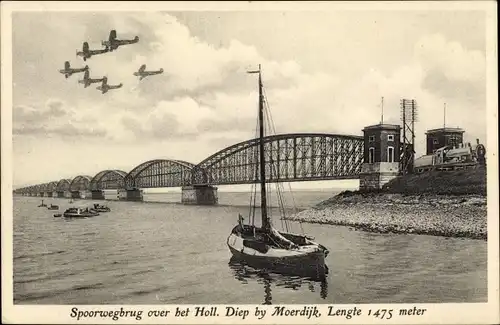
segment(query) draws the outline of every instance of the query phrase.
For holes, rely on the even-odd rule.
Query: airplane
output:
[[[86,71],[88,71],[89,68],[87,64],[84,68],[72,68],[70,67],[70,63],[69,61],[65,61],[64,69],[59,70],[60,73],[64,74],[66,78],[68,78],[74,73],[78,73]]]
[[[145,71],[146,67],[146,66],[144,63],[139,69],[138,71],[133,73],[134,76],[140,76],[140,77],[139,81],[148,76],[155,75],[163,73],[163,68],[157,71]]]
[[[102,84],[101,86],[96,87],[97,90],[101,90],[101,93],[104,94],[108,91],[108,90],[121,88],[124,85],[121,83],[117,85],[108,85],[107,82],[107,77],[103,77]]]
[[[82,50],[80,53],[77,49],[76,55],[78,56],[82,56],[84,61],[89,58],[95,55],[101,54],[109,52],[109,48],[107,46],[105,49],[97,50],[89,50],[89,47],[88,42],[84,42],[83,45]]]
[[[95,79],[93,79],[89,77],[89,70],[85,71],[84,78],[83,80],[79,80],[78,82],[85,85],[83,86],[86,88],[92,84],[93,83],[98,83],[104,81],[104,78],[106,77]]]
[[[111,51],[115,50],[120,46],[124,45],[137,43],[139,41],[139,37],[135,35],[135,38],[131,40],[119,40],[116,38],[117,36],[116,30],[111,30],[110,32],[108,41],[102,41],[102,45],[109,49],[109,51]]]

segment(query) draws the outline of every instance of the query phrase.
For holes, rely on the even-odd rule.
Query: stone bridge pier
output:
[[[130,189],[119,189],[118,192],[118,196],[119,200],[126,201],[143,201],[143,190],[138,188],[132,188]]]
[[[104,200],[105,198],[104,191],[102,190],[92,190],[91,193],[91,199],[94,200]]]
[[[182,192],[181,203],[188,205],[214,205],[218,204],[218,198],[217,187],[212,186],[208,185],[196,185],[192,186],[186,186],[182,187]]]

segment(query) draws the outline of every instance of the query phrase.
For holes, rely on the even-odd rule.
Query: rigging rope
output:
[[[252,226],[255,226],[255,217],[256,203],[256,199],[257,185],[254,183],[252,183],[251,188],[250,204],[249,219],[251,219],[251,222]],[[257,167],[257,163],[258,151],[254,150],[255,152],[254,156],[255,155],[254,159],[255,163],[255,177],[257,177],[257,171],[258,171]],[[257,138],[259,122],[258,116],[257,115],[256,122],[255,133],[254,138]]]
[[[276,132],[274,128],[274,123],[271,111],[267,99],[267,95],[265,91],[265,89],[263,89],[264,97],[265,97],[266,109],[267,107],[266,113],[268,113],[270,120],[270,126],[271,124],[274,130],[274,134]],[[293,205],[293,213],[296,214],[298,210],[291,186],[290,182],[288,182],[289,193],[290,193],[292,199]],[[302,233],[304,233],[303,225],[301,221],[299,221],[299,223]],[[284,191],[283,187],[282,190]],[[278,164],[279,166],[279,161]]]
[[[286,216],[286,200],[284,194],[284,189],[282,183],[276,182],[276,188],[277,196],[279,203],[279,209],[281,217],[282,225],[284,220],[285,227],[287,232],[289,231],[289,222]],[[277,135],[274,122],[265,90],[264,88],[263,90],[265,113],[266,119],[268,123],[270,128],[272,128],[272,133]],[[279,169],[279,160],[275,167],[271,162],[271,169],[274,170],[275,174],[278,175],[278,171],[275,169]],[[296,212],[295,200],[293,199],[293,203]],[[293,198],[293,194],[290,186],[290,192]],[[272,156],[272,149],[271,151],[271,158]]]

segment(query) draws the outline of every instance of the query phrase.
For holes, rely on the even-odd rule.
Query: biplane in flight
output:
[[[77,73],[88,71],[89,68],[87,64],[84,68],[71,68],[70,66],[70,62],[65,60],[64,69],[59,70],[59,72],[65,75],[65,78],[69,78],[72,74]]]
[[[101,86],[96,87],[96,89],[101,91],[102,94],[105,94],[109,90],[121,88],[124,85],[121,83],[117,85],[111,85],[107,84],[107,77],[103,77],[102,83]]]
[[[78,51],[77,49],[76,55],[82,57],[85,62],[86,60],[86,59],[90,58],[94,55],[102,54],[105,53],[109,52],[109,48],[107,46],[105,49],[97,50],[90,50],[89,47],[88,42],[84,42],[82,47],[82,51]]]
[[[138,80],[141,80],[148,76],[155,75],[163,73],[163,68],[159,69],[161,70],[153,71],[146,71],[146,66],[144,63],[139,69],[138,71],[133,73],[135,77],[136,76],[138,76],[141,78]]]
[[[85,85],[83,86],[86,88],[92,84],[92,83],[96,83],[103,82],[106,77],[94,79],[90,78],[88,69],[87,71],[85,71],[85,72],[83,80],[79,80],[78,82]]]
[[[106,41],[102,41],[102,45],[109,49],[109,51],[111,51],[115,50],[120,46],[137,43],[139,41],[139,37],[137,36],[136,35],[134,39],[128,40],[121,40],[117,39],[117,35],[116,30],[111,30],[109,35],[109,39]]]

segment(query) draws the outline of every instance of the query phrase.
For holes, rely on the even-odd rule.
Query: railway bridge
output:
[[[140,164],[128,172],[110,169],[99,172],[94,176],[78,175],[72,179],[64,179],[18,189],[14,192],[22,195],[35,196],[63,197],[104,199],[104,190],[116,189],[121,200],[142,201],[144,189],[155,188],[182,187],[182,202],[188,204],[217,204],[217,185],[250,184],[259,182],[259,159],[258,150],[259,138],[241,142],[218,151],[197,164],[175,159],[153,159]],[[399,126],[395,125],[380,124],[363,129],[364,136],[317,133],[298,133],[273,135],[264,137],[266,178],[270,182],[292,182],[349,179],[361,179],[360,187],[380,187],[382,174],[389,173],[392,178],[397,174],[400,159]],[[391,151],[379,150],[382,142],[378,139],[387,133],[393,132],[393,138],[397,139]],[[372,132],[378,134],[377,141],[373,137]]]

